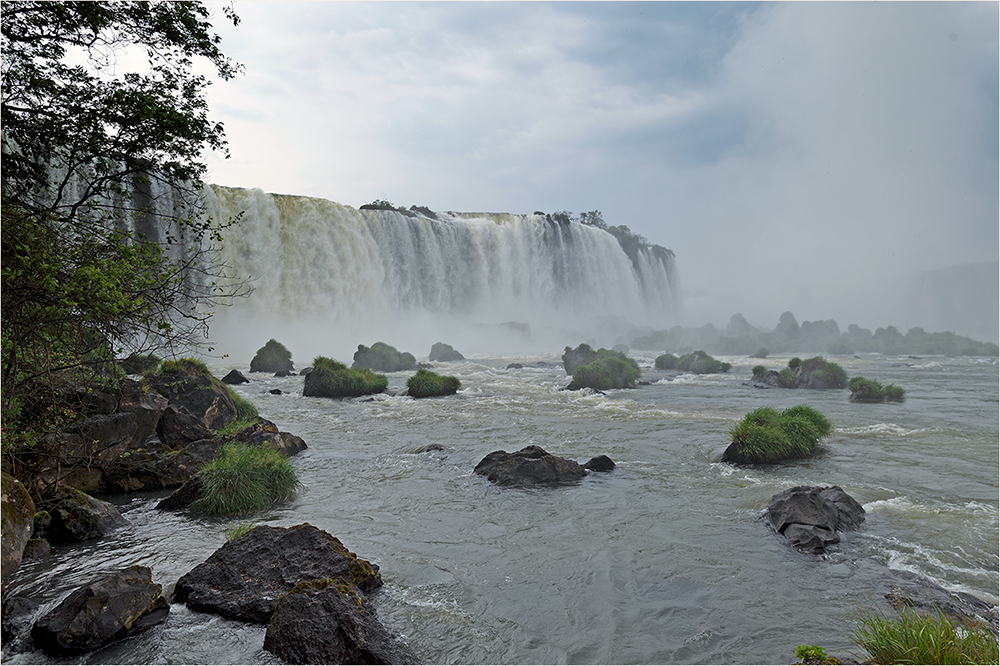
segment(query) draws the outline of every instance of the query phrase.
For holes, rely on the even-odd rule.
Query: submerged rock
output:
[[[419,662],[414,654],[382,625],[369,601],[356,587],[339,578],[331,580],[316,580],[300,583],[279,599],[264,638],[264,648],[290,664],[414,664]]]
[[[135,565],[76,590],[51,611],[41,617],[33,626],[32,635],[35,647],[56,654],[72,654],[94,650],[148,628],[164,620],[169,612],[169,605],[161,595],[161,586],[152,582],[150,568]]]
[[[587,471],[585,467],[574,461],[552,455],[534,444],[514,453],[509,453],[502,450],[493,452],[484,457],[474,469],[475,474],[486,476],[489,481],[504,486],[549,485],[574,482],[586,476]],[[615,464],[605,456],[600,456],[589,461],[587,465],[593,465],[596,471],[609,471]]]
[[[838,531],[857,528],[865,519],[865,512],[862,506],[839,487],[820,487],[796,486],[773,496],[768,505],[766,519],[773,529],[787,538],[794,548],[820,555],[828,547],[840,542]]]
[[[227,618],[263,624],[269,621],[280,597],[291,591],[298,583],[319,579],[343,578],[363,592],[369,592],[381,586],[382,582],[377,566],[348,551],[338,539],[308,523],[289,528],[258,526],[242,537],[226,543],[202,563],[183,576],[176,584],[172,599],[176,603],[186,603],[192,610],[217,614]]]

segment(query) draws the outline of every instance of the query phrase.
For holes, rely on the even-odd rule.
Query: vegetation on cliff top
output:
[[[600,348],[597,352],[597,358],[587,364],[581,365],[575,368],[572,374],[573,379],[567,388],[571,390],[578,390],[584,388],[603,390],[627,388],[635,388],[636,382],[642,374],[636,361],[619,352]]]

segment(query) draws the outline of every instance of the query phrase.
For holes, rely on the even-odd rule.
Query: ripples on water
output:
[[[476,359],[440,366],[438,371],[459,376],[464,387],[457,396],[419,401],[399,396],[409,373],[390,373],[390,393],[366,400],[335,401],[301,396],[302,378],[252,375],[253,383],[234,388],[281,428],[304,437],[310,449],[292,459],[304,486],[293,501],[258,516],[258,521],[287,526],[308,522],[332,533],[360,556],[380,564],[386,585],[371,598],[386,624],[405,636],[426,661],[441,663],[788,663],[797,644],[816,643],[841,656],[852,652],[850,615],[880,597],[879,579],[886,566],[917,572],[946,587],[998,602],[998,379],[996,359],[834,357],[852,376],[860,374],[905,387],[908,399],[902,404],[850,405],[846,391],[758,390],[741,385],[759,360],[733,356],[730,374],[701,376],[656,372],[648,355],[637,355],[649,386],[604,395],[560,390],[569,382],[561,367],[506,369],[507,363],[559,363],[558,355]],[[154,579],[167,588],[224,543],[223,529],[233,521],[155,511],[159,494],[117,499],[133,525],[107,539],[60,549],[50,556],[22,564],[15,583],[49,606],[99,574],[137,563],[152,567]],[[264,629],[174,607],[163,626],[79,660],[109,663],[273,663],[275,659],[261,649]],[[867,522],[823,560],[791,551],[758,520],[772,494],[802,485],[840,485],[866,507]],[[803,403],[814,405],[836,426],[815,458],[776,466],[739,468],[717,462],[728,443],[727,432],[745,413],[764,404],[780,408]],[[581,462],[603,452],[619,464],[613,474],[593,474],[575,486],[541,489],[498,489],[471,472],[476,463],[494,449],[517,450],[531,444]],[[42,663],[47,657],[32,652],[5,660]],[[763,364],[778,369],[788,357],[770,357]],[[217,377],[225,373],[242,364],[214,366]],[[445,450],[417,453],[431,443]]]

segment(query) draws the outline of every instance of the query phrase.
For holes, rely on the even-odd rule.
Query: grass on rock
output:
[[[299,484],[295,471],[287,459],[268,445],[250,446],[229,442],[223,446],[213,460],[203,467],[199,474],[204,482],[200,496],[191,506],[192,510],[206,514],[227,516],[253,513],[291,497]]]

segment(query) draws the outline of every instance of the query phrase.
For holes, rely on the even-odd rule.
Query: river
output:
[[[284,527],[308,522],[337,536],[352,552],[379,564],[386,585],[370,597],[384,623],[405,638],[422,659],[432,663],[791,663],[797,644],[817,644],[842,657],[859,651],[850,640],[853,613],[877,603],[886,566],[916,572],[951,590],[969,592],[995,605],[998,601],[998,368],[997,358],[829,356],[848,371],[906,388],[904,404],[851,404],[846,390],[761,390],[744,385],[756,363],[779,370],[790,357],[718,357],[734,365],[727,374],[698,376],[653,370],[654,353],[632,352],[650,385],[602,394],[562,390],[568,382],[558,353],[472,357],[464,362],[436,364],[440,373],[459,376],[463,389],[455,396],[421,400],[399,396],[410,373],[390,373],[388,392],[365,401],[302,397],[302,378],[252,374],[252,383],[233,387],[283,430],[300,435],[310,448],[291,459],[303,484],[293,501],[256,516],[255,521]],[[49,556],[23,562],[14,584],[48,606],[96,576],[132,564],[148,565],[166,590],[224,543],[224,527],[246,519],[225,520],[155,510],[162,493],[113,498],[132,525],[101,540],[58,548]],[[261,648],[265,629],[173,606],[166,622],[140,635],[67,663],[281,663]],[[822,559],[793,551],[759,519],[771,496],[794,485],[839,485],[862,504],[868,519]],[[780,408],[811,404],[833,421],[834,429],[812,459],[741,469],[718,462],[729,441],[727,431],[748,411],[766,405]],[[517,451],[530,444],[581,462],[605,453],[618,464],[610,474],[592,474],[576,485],[536,489],[497,488],[471,471],[480,459],[494,450]],[[249,367],[249,358],[208,362],[216,376]],[[3,656],[7,663],[51,663],[44,653]],[[444,450],[420,453],[430,443]]]

